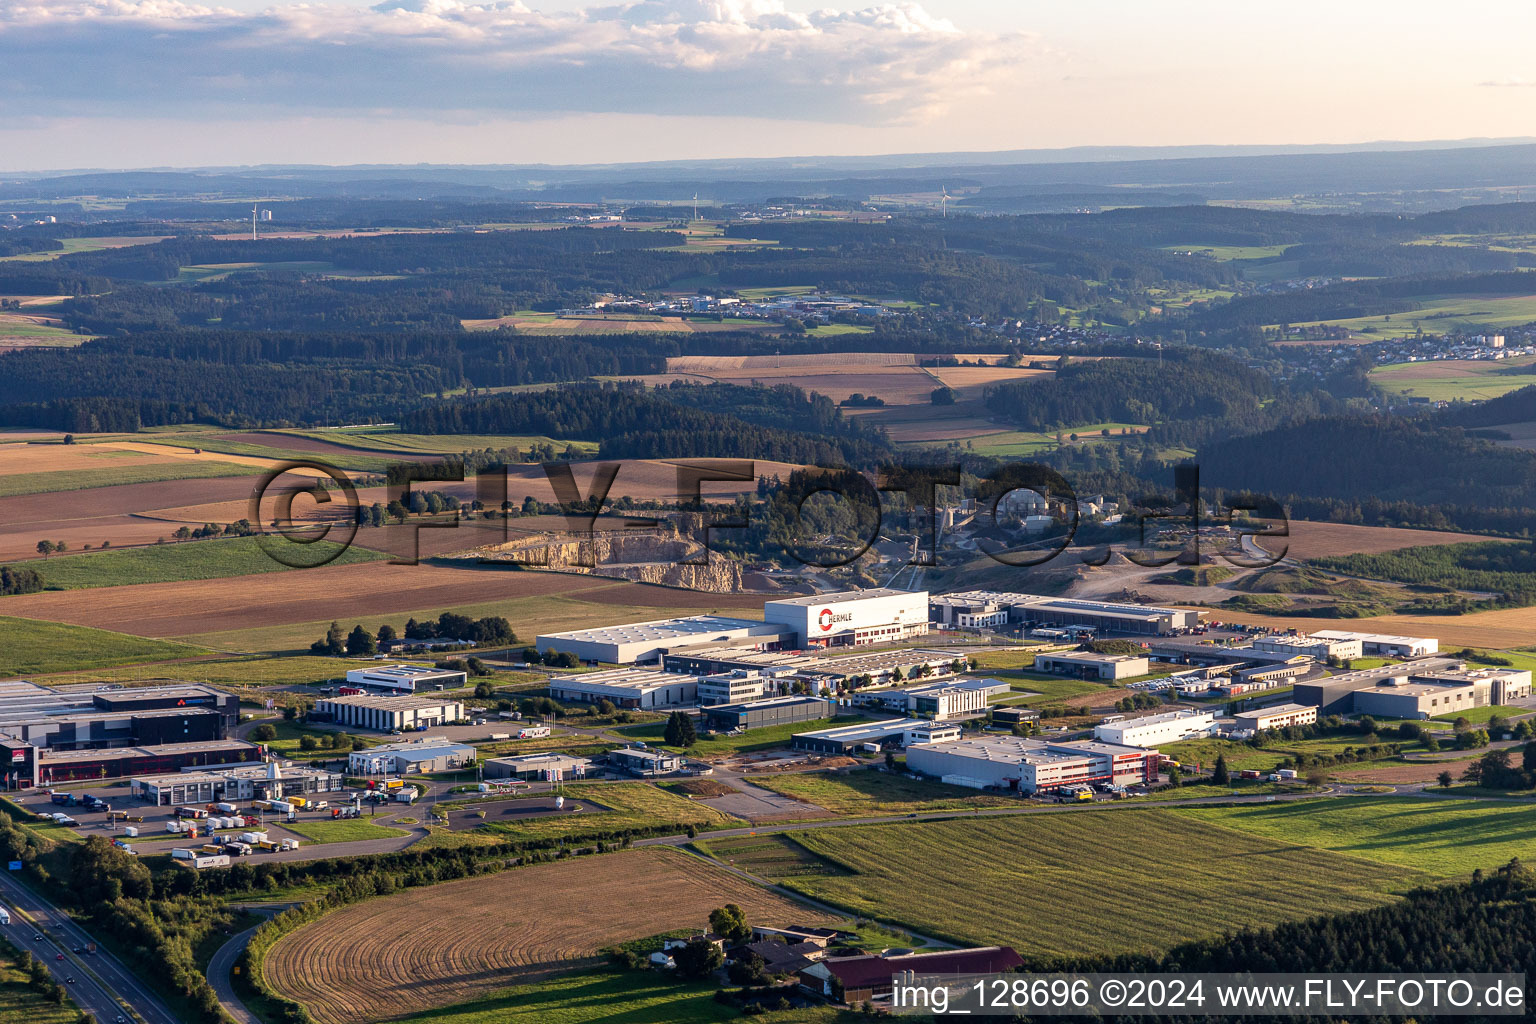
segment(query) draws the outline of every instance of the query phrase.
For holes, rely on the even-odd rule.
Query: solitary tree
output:
[[[252,739],[258,742],[269,742],[277,738],[277,733],[275,727],[269,723],[263,723],[256,726],[250,734]]]
[[[366,630],[358,623],[352,629],[346,640],[345,647],[347,655],[369,655],[376,654],[378,650],[374,636]]]
[[[697,742],[696,731],[691,718],[686,714],[680,711],[675,711],[670,714],[665,727],[664,738],[666,743],[671,746],[690,747]]]
[[[1451,772],[1447,770],[1443,770],[1437,776],[1437,783],[1443,789],[1449,789],[1455,780]]]
[[[1223,754],[1218,754],[1212,773],[1212,782],[1217,785],[1227,785],[1230,781],[1230,777],[1227,765]]]
[[[53,542],[49,540],[40,540],[36,546],[36,550],[46,558],[52,553],[54,549]]]

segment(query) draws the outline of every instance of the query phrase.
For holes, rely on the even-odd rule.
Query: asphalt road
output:
[[[10,926],[1,926],[13,942],[46,963],[61,983],[74,976],[75,984],[65,984],[73,1001],[103,1024],[109,1024],[121,1016],[129,1020],[136,1016],[147,1024],[179,1024],[179,1019],[111,954],[99,947],[96,954],[75,954],[71,950],[96,940],[63,912],[6,874],[0,874],[0,893],[13,913]],[[26,921],[18,910],[32,918]],[[41,933],[43,941],[32,940]],[[56,959],[62,952],[64,961]]]
[[[260,1019],[245,1006],[234,990],[231,971],[259,925],[255,925],[235,935],[216,951],[208,964],[206,976],[225,1012],[239,1024],[261,1024]]]

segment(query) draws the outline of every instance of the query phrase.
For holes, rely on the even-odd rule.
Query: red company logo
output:
[[[823,608],[818,615],[818,622],[819,626],[822,631],[830,631],[834,620],[833,611],[829,608]]]

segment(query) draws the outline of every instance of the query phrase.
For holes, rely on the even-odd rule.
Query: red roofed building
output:
[[[963,975],[1003,973],[1015,970],[1023,965],[1023,960],[1013,948],[1004,946],[925,953],[828,958],[797,972],[803,987],[824,997],[852,1004],[888,997],[892,991],[894,977],[909,972],[919,975]]]

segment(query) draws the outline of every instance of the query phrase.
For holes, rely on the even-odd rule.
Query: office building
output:
[[[883,588],[816,595],[769,601],[764,604],[764,622],[778,624],[794,632],[799,646],[858,646],[899,641],[927,634],[929,625],[928,592],[910,592]]]

